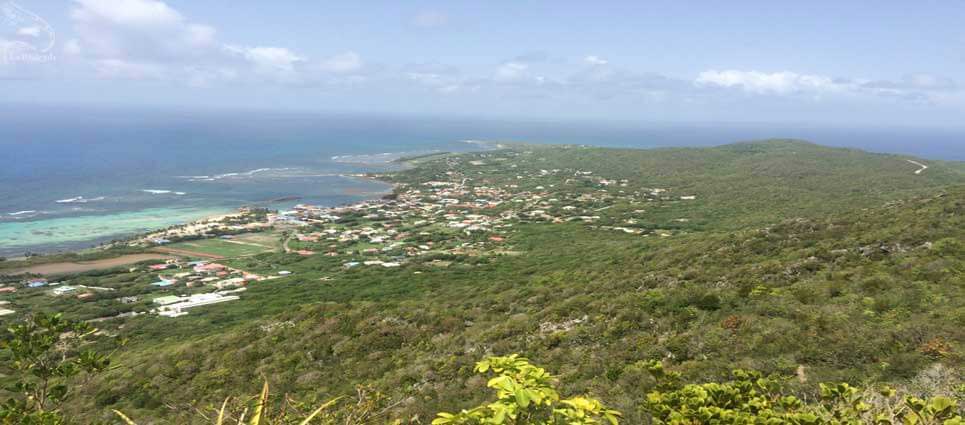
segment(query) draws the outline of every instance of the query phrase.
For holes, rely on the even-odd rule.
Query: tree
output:
[[[38,313],[29,317],[22,323],[11,326],[0,340],[0,354],[3,360],[0,371],[4,375],[11,378],[5,388],[11,397],[0,406],[0,420],[4,423],[39,424],[60,424],[66,422],[59,410],[62,404],[74,392],[85,385],[94,374],[105,371],[110,363],[109,356],[84,347],[91,337],[97,330],[87,323],[65,319],[61,314],[49,315]]]
[[[555,378],[543,369],[530,364],[528,360],[514,354],[506,357],[493,357],[477,363],[475,371],[479,373],[493,372],[497,376],[489,380],[487,386],[496,390],[497,401],[454,414],[442,412],[431,424],[436,425],[514,424],[539,425],[554,425],[558,424],[579,425],[599,424],[606,422],[616,425],[621,414],[617,411],[608,409],[598,400],[585,397],[575,397],[561,400],[554,386]]]

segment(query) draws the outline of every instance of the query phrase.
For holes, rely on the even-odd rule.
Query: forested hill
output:
[[[389,418],[429,420],[440,410],[454,411],[484,402],[486,381],[471,374],[472,364],[488,355],[520,353],[557,374],[569,394],[589,393],[624,413],[628,423],[640,423],[639,409],[654,384],[642,362],[660,359],[686,379],[719,379],[736,367],[792,376],[799,395],[815,394],[817,381],[837,380],[865,384],[888,382],[922,394],[948,394],[961,384],[965,335],[965,168],[962,164],[828,148],[798,141],[767,141],[698,149],[623,150],[569,146],[510,145],[493,151],[419,158],[409,170],[378,177],[397,184],[395,202],[433,197],[443,205],[438,227],[390,214],[345,215],[332,226],[389,226],[437,248],[454,240],[453,249],[408,257],[400,267],[344,267],[346,261],[364,256],[339,247],[338,257],[267,253],[231,263],[257,272],[285,268],[292,276],[250,286],[241,301],[174,319],[139,317],[120,324],[104,323],[103,329],[132,338],[115,359],[121,367],[95,379],[93,387],[70,403],[74,413],[100,417],[114,407],[137,417],[187,422],[196,407],[217,403],[229,395],[255,393],[265,376],[277,393],[310,402],[353,393],[362,384]],[[444,224],[477,217],[500,217],[482,235]]]

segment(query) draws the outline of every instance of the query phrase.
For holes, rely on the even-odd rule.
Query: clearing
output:
[[[239,237],[232,239],[207,239],[176,243],[156,249],[157,251],[198,257],[219,259],[224,258],[248,256],[275,250],[278,244],[276,240],[262,236]]]
[[[123,266],[149,260],[164,260],[172,258],[172,255],[158,254],[132,254],[118,257],[100,260],[79,262],[59,262],[55,263],[41,264],[21,269],[15,270],[12,274],[30,273],[44,275],[50,275],[76,273],[80,273],[93,270]]]

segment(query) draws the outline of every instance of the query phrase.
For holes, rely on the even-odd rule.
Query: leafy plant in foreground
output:
[[[341,424],[350,425],[374,423],[382,419],[388,409],[384,404],[384,396],[364,386],[357,387],[357,398],[354,402],[335,407],[343,397],[337,397],[327,401],[311,409],[311,404],[296,401],[286,396],[279,405],[272,405],[270,398],[269,385],[266,380],[258,397],[228,397],[221,403],[220,408],[198,409],[192,421],[217,425],[235,424],[240,425],[298,425],[319,424],[332,425]],[[120,411],[112,410],[126,425],[138,425],[135,421]]]
[[[97,330],[88,324],[66,319],[61,314],[49,315],[38,313],[28,318],[25,322],[11,326],[0,340],[0,351],[4,360],[0,368],[4,377],[11,377],[4,389],[12,396],[0,406],[0,420],[4,423],[35,424],[58,424],[66,422],[59,410],[62,403],[74,392],[85,384],[92,375],[106,370],[110,363],[109,356],[82,347]]]
[[[737,370],[733,372],[733,380],[721,383],[688,384],[674,387],[674,383],[679,377],[678,373],[665,371],[659,362],[650,362],[649,367],[657,381],[671,382],[660,390],[649,393],[641,411],[655,424],[687,425],[692,424],[751,424],[836,425],[840,424],[913,425],[960,425],[965,423],[957,411],[957,403],[949,397],[936,397],[926,400],[910,396],[898,397],[895,389],[885,388],[874,395],[847,384],[820,384],[820,398],[817,403],[809,404],[789,393],[781,380],[751,371]]]
[[[608,422],[615,425],[621,415],[618,411],[608,409],[598,400],[585,397],[576,397],[562,400],[554,387],[555,379],[543,369],[530,364],[528,360],[515,354],[504,357],[493,357],[477,363],[475,371],[479,373],[493,372],[497,376],[489,380],[487,386],[496,390],[497,401],[454,414],[442,412],[431,424],[435,425],[464,424],[531,424],[535,425],[564,424],[578,425]]]

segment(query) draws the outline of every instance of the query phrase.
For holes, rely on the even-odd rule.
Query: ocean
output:
[[[481,120],[243,111],[176,111],[172,110],[0,106],[0,256],[79,249],[116,238],[184,222],[250,205],[282,209],[297,203],[332,206],[374,197],[388,189],[384,184],[345,175],[392,168],[391,160],[400,156],[442,151],[457,152],[481,149],[470,140],[579,144],[621,147],[711,146],[740,141],[779,137],[804,139],[827,145],[918,156],[926,159],[965,160],[965,130],[823,127],[802,125],[739,124],[631,124],[524,122]]]

